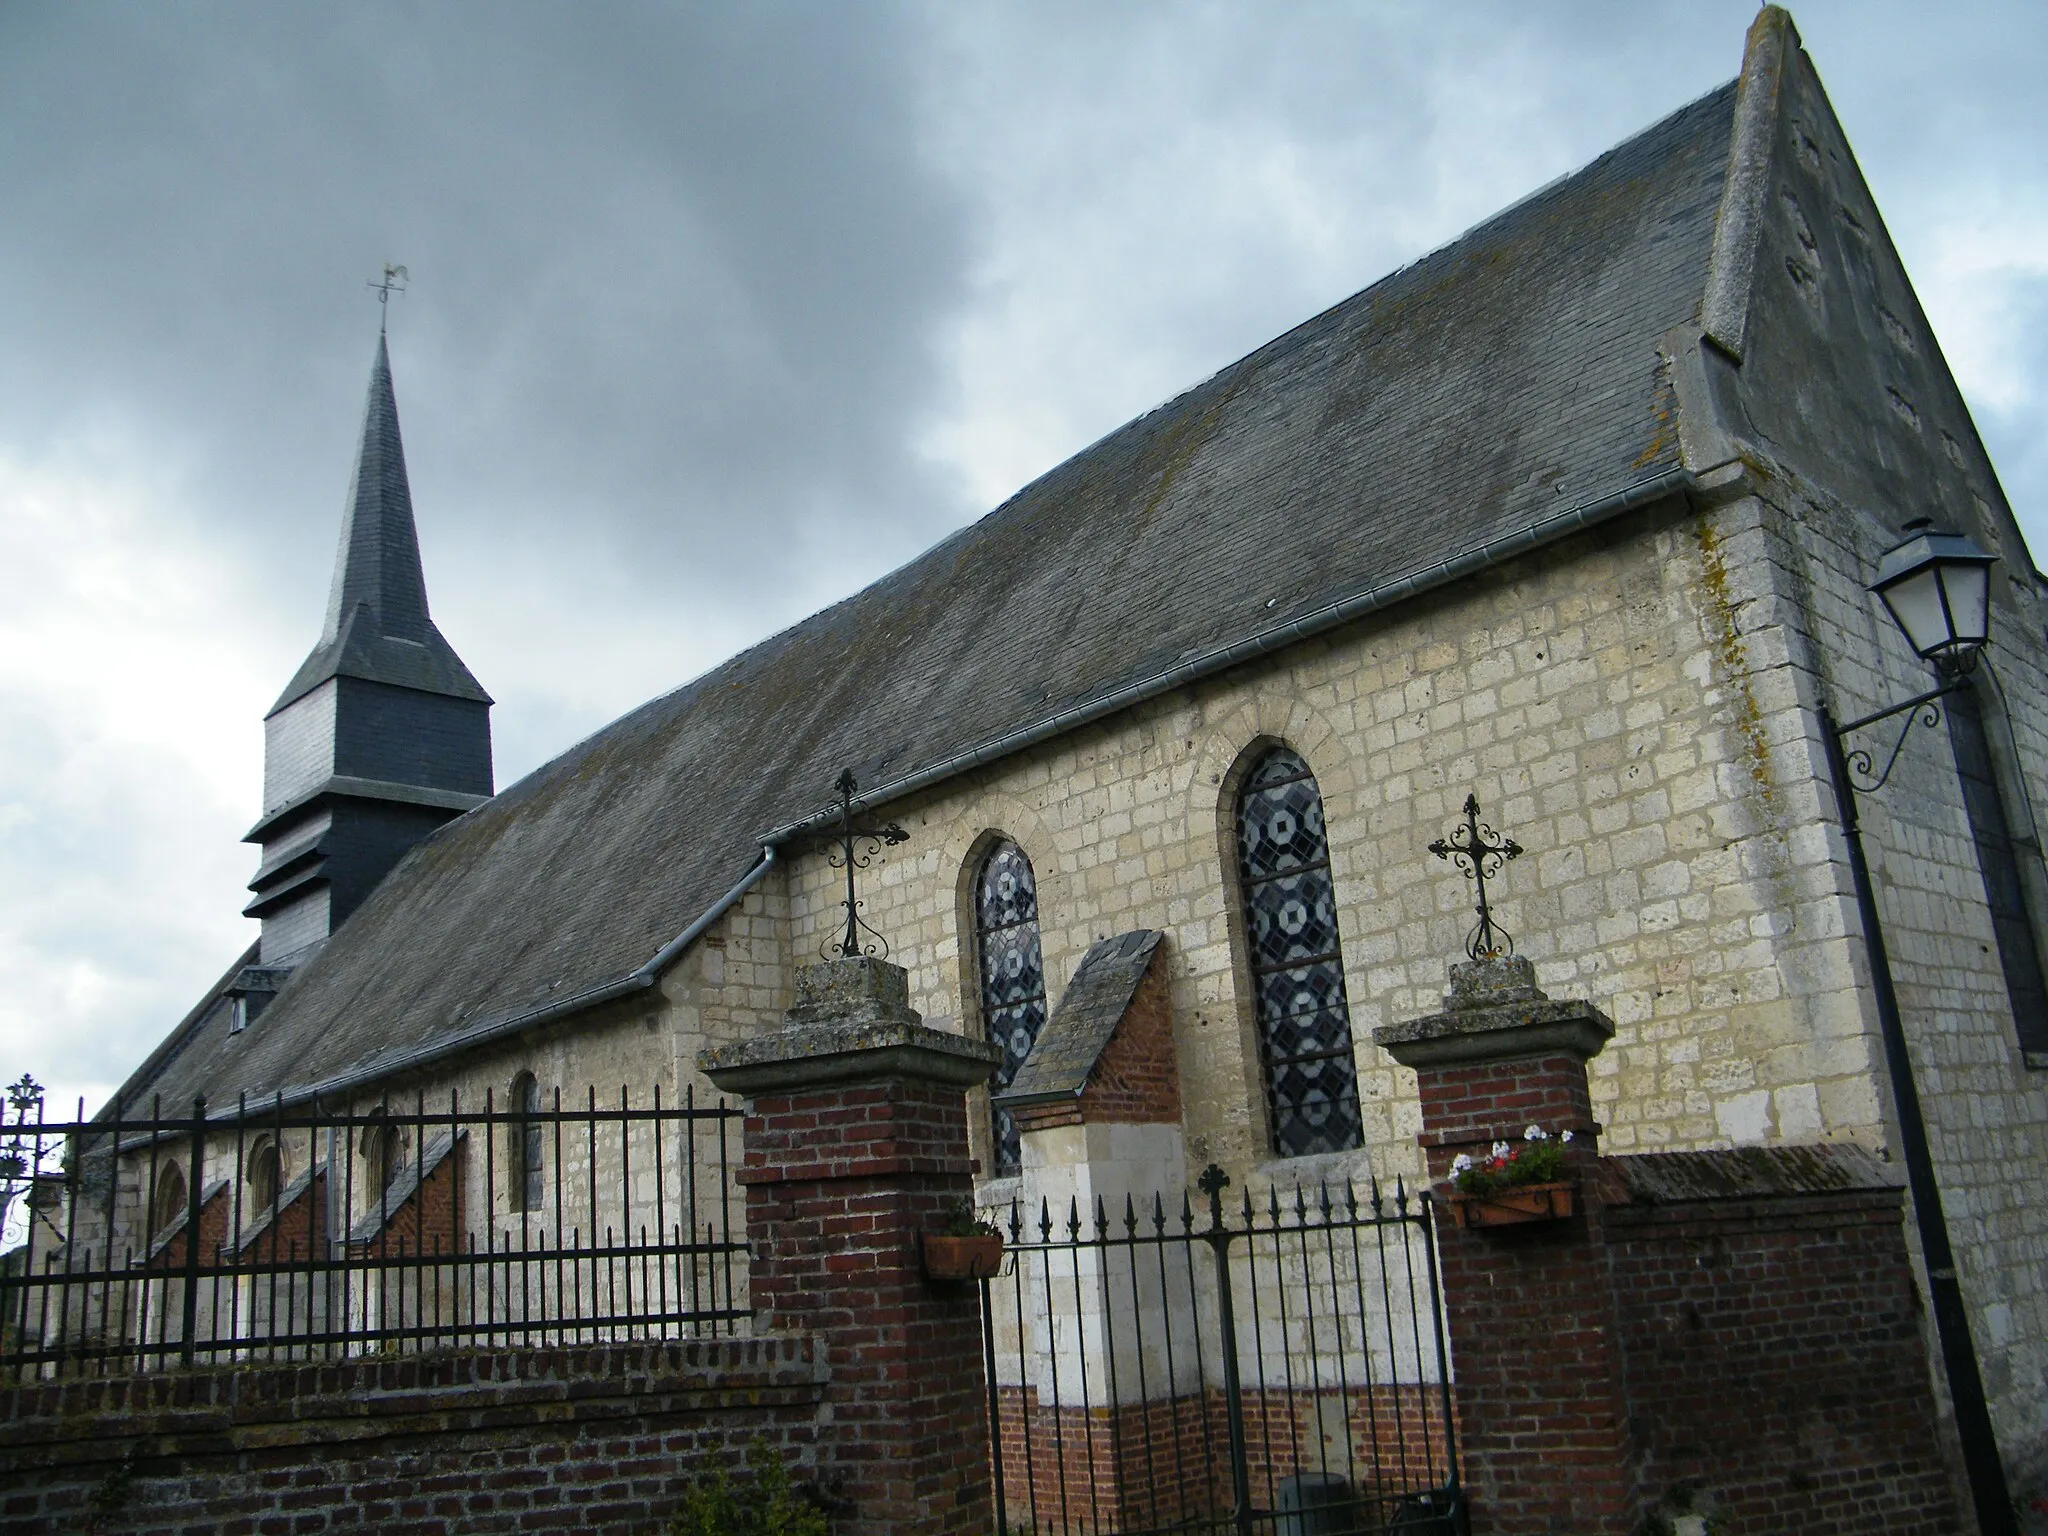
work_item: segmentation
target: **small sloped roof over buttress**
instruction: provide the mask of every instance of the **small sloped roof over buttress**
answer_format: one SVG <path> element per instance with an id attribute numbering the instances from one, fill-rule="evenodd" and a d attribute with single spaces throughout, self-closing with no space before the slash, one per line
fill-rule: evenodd
<path id="1" fill-rule="evenodd" d="M 755 863 L 757 833 L 811 813 L 849 764 L 867 785 L 898 778 L 1342 599 L 1431 567 L 1676 467 L 1679 453 L 1659 384 L 1658 338 L 1699 312 L 1728 154 L 1734 88 L 1731 84 L 1098 442 L 900 570 L 613 724 L 417 847 L 244 1036 L 179 1053 L 159 1087 L 171 1100 L 203 1086 L 217 1104 L 320 1080 L 628 976 Z"/>

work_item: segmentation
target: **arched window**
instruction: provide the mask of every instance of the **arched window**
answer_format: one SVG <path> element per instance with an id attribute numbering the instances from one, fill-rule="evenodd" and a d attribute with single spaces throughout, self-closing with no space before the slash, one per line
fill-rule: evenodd
<path id="1" fill-rule="evenodd" d="M 1335 900 L 1321 798 L 1307 763 L 1283 746 L 1266 753 L 1246 780 L 1237 803 L 1239 869 L 1273 1148 L 1282 1156 L 1296 1156 L 1360 1146 L 1362 1130 Z"/>
<path id="2" fill-rule="evenodd" d="M 405 1147 L 401 1128 L 384 1117 L 382 1109 L 375 1111 L 362 1133 L 360 1144 L 365 1166 L 365 1189 L 368 1199 L 374 1204 L 399 1176 L 405 1165 Z"/>
<path id="3" fill-rule="evenodd" d="M 975 886 L 975 931 L 982 1018 L 989 1039 L 1003 1049 L 1003 1059 L 991 1084 L 996 1091 L 1011 1082 L 1044 1025 L 1047 1010 L 1034 875 L 1028 858 L 1014 842 L 1005 840 L 992 847 L 982 864 Z M 998 1174 L 1017 1172 L 1021 1163 L 1019 1134 L 1010 1113 L 997 1108 L 991 1116 Z"/>
<path id="4" fill-rule="evenodd" d="M 151 1231 L 153 1235 L 162 1232 L 187 1214 L 188 1188 L 181 1167 L 175 1162 L 167 1162 L 158 1169 L 151 1213 Z"/>
<path id="5" fill-rule="evenodd" d="M 510 1209 L 515 1213 L 541 1211 L 543 1203 L 543 1126 L 538 1117 L 541 1110 L 540 1088 L 533 1073 L 522 1071 L 513 1079 L 507 1105 L 516 1118 L 511 1122 L 507 1148 Z"/>
<path id="6" fill-rule="evenodd" d="M 278 1145 L 268 1137 L 261 1137 L 254 1143 L 246 1162 L 250 1206 L 254 1213 L 267 1213 L 275 1204 L 281 1185 L 281 1160 Z"/>

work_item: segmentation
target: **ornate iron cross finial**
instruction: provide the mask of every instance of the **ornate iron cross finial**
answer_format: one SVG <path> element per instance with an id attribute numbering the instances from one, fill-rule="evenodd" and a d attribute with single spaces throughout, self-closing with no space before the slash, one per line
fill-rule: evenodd
<path id="1" fill-rule="evenodd" d="M 858 915 L 862 904 L 856 893 L 855 870 L 867 868 L 883 846 L 896 846 L 908 841 L 910 835 L 895 821 L 874 828 L 855 824 L 857 781 L 849 768 L 835 781 L 838 826 L 819 839 L 824 846 L 837 850 L 828 855 L 831 867 L 846 870 L 846 895 L 842 904 L 847 915 L 844 936 L 836 943 L 827 943 L 823 953 L 849 958 L 865 955 L 888 955 L 888 943 Z M 864 945 L 860 937 L 864 929 L 874 940 Z"/>
<path id="2" fill-rule="evenodd" d="M 6 1088 L 7 1099 L 18 1121 L 26 1121 L 31 1111 L 40 1108 L 45 1092 L 25 1071 L 20 1079 Z"/>
<path id="3" fill-rule="evenodd" d="M 410 278 L 405 266 L 386 263 L 383 268 L 382 281 L 371 280 L 366 282 L 365 286 L 377 292 L 380 304 L 380 335 L 384 332 L 388 316 L 388 302 L 391 294 L 405 292 Z"/>
<path id="4" fill-rule="evenodd" d="M 1467 937 L 1466 951 L 1474 960 L 1503 958 L 1513 953 L 1512 937 L 1492 920 L 1486 885 L 1489 874 L 1498 875 L 1506 862 L 1520 855 L 1523 849 L 1511 838 L 1501 837 L 1479 820 L 1479 804 L 1475 795 L 1468 795 L 1463 807 L 1465 823 L 1454 830 L 1450 839 L 1438 839 L 1427 848 L 1439 858 L 1464 863 L 1468 876 L 1476 881 L 1478 922 Z"/>

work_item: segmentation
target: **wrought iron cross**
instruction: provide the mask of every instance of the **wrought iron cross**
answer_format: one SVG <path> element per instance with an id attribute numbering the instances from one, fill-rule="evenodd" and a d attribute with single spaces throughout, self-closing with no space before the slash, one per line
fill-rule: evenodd
<path id="1" fill-rule="evenodd" d="M 846 870 L 846 895 L 842 904 L 847 915 L 844 936 L 837 944 L 828 944 L 823 953 L 847 958 L 888 953 L 887 941 L 858 916 L 862 903 L 857 896 L 855 870 L 867 868 L 883 846 L 896 846 L 908 841 L 910 835 L 895 821 L 876 827 L 860 826 L 855 823 L 857 781 L 850 769 L 842 771 L 836 782 L 838 827 L 820 838 L 822 844 L 837 851 L 827 856 L 832 867 Z M 861 929 L 872 935 L 875 942 L 863 945 L 860 936 Z"/>
<path id="2" fill-rule="evenodd" d="M 1506 862 L 1520 855 L 1523 849 L 1511 838 L 1501 837 L 1479 820 L 1479 804 L 1475 795 L 1468 795 L 1463 807 L 1465 824 L 1455 829 L 1449 839 L 1440 839 L 1430 844 L 1427 850 L 1441 858 L 1466 864 L 1468 876 L 1476 881 L 1478 922 L 1467 937 L 1466 951 L 1474 960 L 1502 958 L 1513 953 L 1513 938 L 1492 920 L 1486 884 L 1489 874 L 1497 876 Z"/>

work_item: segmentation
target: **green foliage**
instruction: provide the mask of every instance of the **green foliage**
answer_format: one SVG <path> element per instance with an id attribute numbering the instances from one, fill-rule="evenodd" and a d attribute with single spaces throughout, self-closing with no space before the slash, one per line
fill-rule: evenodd
<path id="1" fill-rule="evenodd" d="M 939 1235 L 950 1237 L 1001 1236 L 999 1227 L 978 1216 L 971 1200 L 964 1196 L 955 1200 L 948 1209 L 947 1217 L 939 1230 Z"/>
<path id="2" fill-rule="evenodd" d="M 1527 1141 L 1522 1146 L 1503 1152 L 1497 1148 L 1495 1155 L 1462 1170 L 1455 1175 L 1455 1186 L 1462 1194 L 1483 1195 L 1502 1189 L 1558 1181 L 1564 1176 L 1566 1148 L 1558 1139 Z"/>
<path id="3" fill-rule="evenodd" d="M 747 1477 L 737 1482 L 722 1464 L 697 1477 L 686 1492 L 682 1509 L 669 1526 L 669 1536 L 828 1536 L 826 1515 L 795 1487 L 787 1467 L 761 1436 L 751 1440 L 746 1453 Z"/>

